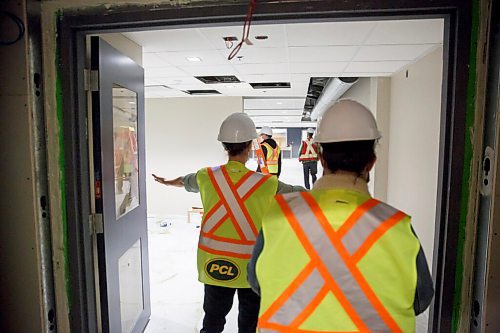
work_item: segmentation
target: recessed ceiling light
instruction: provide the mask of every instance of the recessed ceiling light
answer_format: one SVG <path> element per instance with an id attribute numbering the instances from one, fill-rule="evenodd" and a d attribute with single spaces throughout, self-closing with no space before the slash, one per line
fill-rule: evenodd
<path id="1" fill-rule="evenodd" d="M 286 114 L 286 111 L 281 111 L 282 114 Z"/>
<path id="2" fill-rule="evenodd" d="M 284 102 L 278 102 L 275 104 L 280 105 L 284 104 L 282 103 Z"/>
<path id="3" fill-rule="evenodd" d="M 127 103 L 132 104 L 137 104 L 133 101 L 130 101 Z"/>
<path id="4" fill-rule="evenodd" d="M 191 62 L 201 62 L 202 60 L 201 58 L 197 57 L 186 57 L 187 60 Z"/>

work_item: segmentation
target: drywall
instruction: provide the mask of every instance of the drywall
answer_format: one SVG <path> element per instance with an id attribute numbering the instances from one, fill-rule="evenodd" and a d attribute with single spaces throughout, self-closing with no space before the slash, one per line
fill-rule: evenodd
<path id="1" fill-rule="evenodd" d="M 390 133 L 389 152 L 390 157 L 388 165 L 389 176 L 388 181 L 387 196 L 388 202 L 412 216 L 412 224 L 420 239 L 430 267 L 432 267 L 436 206 L 441 108 L 442 58 L 442 48 L 438 48 L 418 61 L 392 76 L 391 81 Z"/>
<path id="2" fill-rule="evenodd" d="M 0 187 L 2 191 L 2 199 L 0 203 L 0 233 L 2 237 L 0 248 L 0 332 L 44 332 L 40 265 L 39 261 L 38 224 L 36 217 L 36 210 L 39 206 L 35 191 L 34 146 L 32 134 L 32 113 L 29 87 L 32 77 L 28 72 L 27 45 L 27 34 L 13 45 L 1 45 L 0 50 L 0 110 L 1 114 L 0 131 L 0 149 L 2 156 L 0 163 Z M 22 1 L 0 1 L 0 10 L 8 11 L 26 22 L 26 3 Z M 15 24 L 9 21 L 7 15 L 2 15 L 2 38 L 17 36 L 18 31 Z"/>
<path id="3" fill-rule="evenodd" d="M 169 179 L 195 172 L 201 168 L 226 163 L 227 157 L 221 145 L 217 140 L 218 131 L 222 122 L 229 114 L 243 111 L 243 102 L 241 97 L 187 97 L 180 98 L 146 99 L 146 153 L 147 175 L 147 194 L 148 214 L 160 216 L 175 214 L 187 214 L 187 210 L 193 206 L 201 206 L 201 201 L 198 194 L 186 192 L 183 188 L 168 187 L 155 182 L 151 176 L 151 172 Z"/>

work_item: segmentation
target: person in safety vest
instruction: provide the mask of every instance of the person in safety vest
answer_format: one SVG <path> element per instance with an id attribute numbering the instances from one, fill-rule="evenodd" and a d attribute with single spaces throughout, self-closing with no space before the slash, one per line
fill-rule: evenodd
<path id="1" fill-rule="evenodd" d="M 275 194 L 296 191 L 305 191 L 304 187 L 290 185 L 279 182 L 275 176 L 263 174 L 248 170 L 245 166 L 252 148 L 252 142 L 257 136 L 254 123 L 246 113 L 234 113 L 227 117 L 220 127 L 218 138 L 229 155 L 228 164 L 201 169 L 195 174 L 191 174 L 171 180 L 153 175 L 156 181 L 166 185 L 183 187 L 190 192 L 200 192 L 204 211 L 201 227 L 197 253 L 198 275 L 199 281 L 205 284 L 204 302 L 203 307 L 205 314 L 201 333 L 218 333 L 223 331 L 226 317 L 232 306 L 235 292 L 237 292 L 239 301 L 239 314 L 238 319 L 239 333 L 254 333 L 256 329 L 260 302 L 259 296 L 253 292 L 248 283 L 246 269 L 258 234 L 261 228 L 261 221 Z"/>
<path id="2" fill-rule="evenodd" d="M 265 161 L 270 174 L 275 175 L 279 178 L 281 171 L 281 150 L 279 146 L 276 141 L 272 137 L 273 133 L 271 128 L 267 126 L 263 126 L 259 134 L 261 142 L 260 143 L 261 149 L 262 149 Z M 256 172 L 261 172 L 259 165 Z"/>
<path id="3" fill-rule="evenodd" d="M 352 100 L 341 100 L 330 106 L 319 121 L 315 141 L 320 145 L 319 156 L 325 172 L 310 192 L 277 195 L 264 219 L 248 270 L 249 281 L 253 289 L 261 295 L 258 332 L 393 332 L 415 333 L 415 316 L 429 307 L 434 292 L 432 281 L 422 247 L 410 223 L 411 217 L 399 210 L 371 197 L 368 189 L 369 173 L 376 160 L 374 147 L 381 136 L 372 113 L 364 106 Z"/>
<path id="4" fill-rule="evenodd" d="M 299 161 L 302 162 L 303 166 L 304 182 L 306 189 L 310 190 L 309 175 L 311 174 L 313 186 L 316 181 L 318 154 L 318 147 L 317 143 L 313 142 L 314 128 L 307 128 L 307 136 L 306 140 L 302 141 L 299 151 Z"/>

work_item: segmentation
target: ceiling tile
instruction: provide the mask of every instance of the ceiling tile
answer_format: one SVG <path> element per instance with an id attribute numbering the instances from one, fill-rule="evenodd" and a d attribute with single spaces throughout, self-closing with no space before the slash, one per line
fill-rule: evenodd
<path id="1" fill-rule="evenodd" d="M 244 109 L 254 109 L 258 110 L 260 109 L 264 110 L 273 109 L 302 109 L 305 102 L 305 97 L 303 98 L 290 98 L 286 99 L 280 98 L 262 98 L 258 99 L 252 98 L 253 99 L 244 98 Z"/>
<path id="2" fill-rule="evenodd" d="M 222 56 L 217 50 L 195 50 L 193 51 L 169 52 L 165 52 L 157 53 L 158 56 L 169 64 L 177 66 L 201 66 L 222 65 L 227 64 L 230 62 Z M 189 57 L 194 57 L 199 58 L 202 60 L 198 62 L 193 62 L 188 60 Z"/>
<path id="3" fill-rule="evenodd" d="M 290 65 L 290 72 L 293 74 L 301 74 L 301 73 L 305 74 L 315 72 L 327 72 L 334 73 L 333 77 L 334 76 L 338 76 L 341 72 L 342 73 L 344 69 L 348 63 L 346 62 L 291 62 Z"/>
<path id="4" fill-rule="evenodd" d="M 364 73 L 370 72 L 375 73 L 379 72 L 383 73 L 388 72 L 394 72 L 400 69 L 408 63 L 407 61 L 379 61 L 375 62 L 352 62 L 346 67 L 345 72 L 350 72 L 354 73 L 359 72 L 366 72 Z M 342 75 L 345 76 L 345 74 Z"/>
<path id="5" fill-rule="evenodd" d="M 427 19 L 425 20 L 411 20 L 383 21 L 377 22 L 376 26 L 365 42 L 365 45 L 374 44 L 416 44 L 439 43 L 443 43 L 443 27 L 444 19 Z"/>
<path id="6" fill-rule="evenodd" d="M 329 46 L 321 47 L 290 47 L 289 50 L 290 62 L 329 62 L 350 61 L 355 54 L 359 46 Z"/>
<path id="7" fill-rule="evenodd" d="M 159 77 L 154 80 L 159 84 L 161 84 L 174 87 L 174 86 L 185 85 L 203 85 L 203 83 L 193 77 L 189 76 L 184 76 L 180 77 Z"/>
<path id="8" fill-rule="evenodd" d="M 186 76 L 186 72 L 183 71 L 176 67 L 172 66 L 167 66 L 165 67 L 150 68 L 146 67 L 145 70 L 145 77 L 150 78 L 166 77 L 171 76 Z"/>
<path id="9" fill-rule="evenodd" d="M 320 23 L 305 23 L 287 24 L 286 28 L 288 43 L 289 46 L 314 46 L 337 45 L 360 45 L 365 39 L 368 34 L 373 28 L 375 24 L 374 22 L 324 22 Z"/>
<path id="10" fill-rule="evenodd" d="M 204 76 L 225 75 L 234 75 L 238 76 L 235 71 L 231 65 L 214 65 L 212 66 L 184 66 L 183 69 L 188 73 L 194 76 Z"/>
<path id="11" fill-rule="evenodd" d="M 278 63 L 272 64 L 264 63 L 262 64 L 241 64 L 243 65 L 235 64 L 233 66 L 238 72 L 242 74 L 277 74 L 281 73 L 281 74 L 289 72 L 288 63 Z"/>
<path id="12" fill-rule="evenodd" d="M 378 61 L 401 60 L 405 60 L 412 61 L 431 51 L 438 46 L 435 44 L 418 44 L 416 45 L 380 45 L 362 46 L 352 61 Z"/>
<path id="13" fill-rule="evenodd" d="M 283 25 L 260 25 L 252 22 L 249 38 L 253 44 L 251 47 L 257 48 L 266 47 L 286 47 L 286 39 Z M 222 37 L 229 36 L 234 36 L 238 38 L 238 41 L 234 42 L 232 46 L 235 47 L 241 39 L 243 30 L 242 25 L 238 23 L 238 25 L 226 27 L 216 27 L 198 28 L 199 32 L 216 48 L 220 50 L 226 50 L 228 49 Z M 265 40 L 256 40 L 254 37 L 260 35 L 265 35 L 269 38 Z M 241 48 L 243 49 L 247 46 L 246 44 Z"/>
<path id="14" fill-rule="evenodd" d="M 272 115 L 283 116 L 301 116 L 303 112 L 303 108 L 299 109 L 289 110 L 281 110 L 283 109 L 276 110 L 272 109 L 266 110 L 262 110 L 244 109 L 244 112 L 252 116 L 268 116 Z"/>
<path id="15" fill-rule="evenodd" d="M 231 64 L 248 64 L 271 63 L 282 63 L 288 61 L 288 54 L 287 49 L 283 47 L 277 48 L 278 47 L 268 48 L 257 48 L 253 46 L 248 46 L 244 45 L 237 55 L 238 57 L 240 56 L 243 58 L 238 58 L 236 57 L 231 60 Z M 221 55 L 227 60 L 227 58 L 231 51 L 224 50 L 220 50 Z"/>
<path id="16" fill-rule="evenodd" d="M 146 68 L 167 67 L 169 66 L 169 63 L 164 60 L 160 57 L 159 58 L 158 53 L 150 52 L 144 52 L 143 55 L 143 67 Z"/>
<path id="17" fill-rule="evenodd" d="M 201 50 L 214 49 L 210 42 L 203 37 L 196 29 L 167 29 L 165 30 L 146 31 L 136 32 L 130 32 L 124 33 L 125 36 L 143 47 L 143 52 L 181 51 L 186 50 Z"/>

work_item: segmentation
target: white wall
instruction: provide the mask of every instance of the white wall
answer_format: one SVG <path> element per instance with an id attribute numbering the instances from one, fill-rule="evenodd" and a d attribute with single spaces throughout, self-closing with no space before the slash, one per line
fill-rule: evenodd
<path id="1" fill-rule="evenodd" d="M 430 267 L 432 266 L 437 189 L 441 102 L 442 62 L 442 48 L 439 48 L 391 77 L 390 130 L 389 155 L 389 173 L 387 195 L 388 202 L 412 216 L 412 224 L 420 239 Z"/>
<path id="2" fill-rule="evenodd" d="M 351 99 L 356 101 L 364 105 L 369 108 L 372 106 L 370 105 L 371 99 L 371 91 L 370 86 L 371 78 L 363 77 L 364 78 L 359 78 L 357 82 L 342 95 L 341 99 Z"/>
<path id="3" fill-rule="evenodd" d="M 193 206 L 201 207 L 201 201 L 198 193 L 187 193 L 183 188 L 166 187 L 154 181 L 151 172 L 169 179 L 195 172 L 201 168 L 226 163 L 227 156 L 217 138 L 219 128 L 223 120 L 231 113 L 243 111 L 243 102 L 241 97 L 187 97 L 185 98 L 174 98 L 146 99 L 145 109 L 146 123 L 146 153 L 147 175 L 147 194 L 148 214 L 160 216 L 175 214 L 186 214 L 188 209 Z"/>

